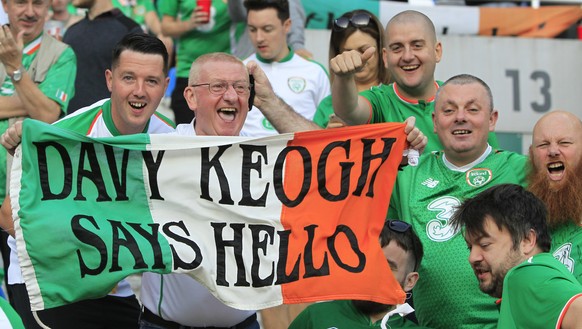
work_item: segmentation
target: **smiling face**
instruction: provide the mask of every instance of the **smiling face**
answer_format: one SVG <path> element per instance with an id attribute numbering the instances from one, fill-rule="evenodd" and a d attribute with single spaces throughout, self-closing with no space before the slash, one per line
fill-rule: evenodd
<path id="1" fill-rule="evenodd" d="M 441 43 L 436 41 L 434 34 L 424 20 L 419 18 L 410 17 L 409 19 L 403 19 L 392 21 L 387 25 L 386 32 L 386 49 L 384 53 L 385 61 L 394 81 L 397 83 L 399 90 L 403 93 L 405 97 L 413 99 L 431 99 L 437 90 L 434 86 L 434 73 L 436 65 L 440 61 L 442 53 L 442 48 Z"/>
<path id="2" fill-rule="evenodd" d="M 480 290 L 494 297 L 501 298 L 503 287 L 503 281 L 506 275 L 509 270 L 523 261 L 528 257 L 522 253 L 520 245 L 515 250 L 511 236 L 507 230 L 499 228 L 492 218 L 485 216 L 484 227 L 485 234 L 478 236 L 467 235 L 465 238 L 470 251 L 469 261 L 479 282 Z"/>
<path id="3" fill-rule="evenodd" d="M 111 102 L 112 118 L 115 126 L 121 134 L 134 134 L 143 132 L 149 120 L 158 107 L 164 94 L 169 81 L 164 72 L 164 61 L 162 55 L 146 54 L 125 49 L 120 55 L 117 65 L 110 70 L 106 70 L 106 77 L 107 85 L 111 94 Z"/>
<path id="4" fill-rule="evenodd" d="M 23 40 L 26 44 L 38 37 L 43 30 L 45 20 L 48 14 L 49 5 L 49 0 L 2 0 L 4 11 L 7 13 L 10 24 L 10 28 L 14 38 L 16 39 L 17 34 L 22 31 L 24 31 Z"/>
<path id="5" fill-rule="evenodd" d="M 457 166 L 466 165 L 481 156 L 487 147 L 488 133 L 494 130 L 498 115 L 497 111 L 491 109 L 490 99 L 484 87 L 477 83 L 457 84 L 449 83 L 440 88 L 433 115 L 434 131 L 443 145 L 447 159 Z"/>
<path id="6" fill-rule="evenodd" d="M 249 32 L 249 36 L 258 54 L 263 58 L 270 61 L 279 61 L 289 54 L 289 51 L 286 39 L 291 25 L 290 18 L 282 22 L 277 15 L 277 10 L 273 8 L 267 8 L 259 10 L 249 10 L 247 18 L 247 23 Z"/>
<path id="7" fill-rule="evenodd" d="M 197 135 L 222 136 L 238 136 L 246 119 L 249 110 L 249 106 L 248 102 L 249 94 L 238 94 L 235 90 L 232 84 L 238 82 L 249 83 L 249 77 L 246 69 L 242 62 L 212 60 L 203 63 L 199 70 L 194 84 L 201 84 L 210 83 L 216 81 L 224 81 L 228 83 L 228 87 L 225 93 L 221 95 L 216 95 L 211 93 L 207 85 L 195 87 L 191 86 L 187 87 L 184 94 L 189 106 L 195 113 L 195 130 Z"/>
<path id="8" fill-rule="evenodd" d="M 539 171 L 544 172 L 549 184 L 550 188 L 559 189 L 575 177 L 568 177 L 568 173 L 574 173 L 579 165 L 582 158 L 582 124 L 579 119 L 570 113 L 559 111 L 555 111 L 548 114 L 541 118 L 534 127 L 531 148 L 532 160 L 535 166 Z"/>

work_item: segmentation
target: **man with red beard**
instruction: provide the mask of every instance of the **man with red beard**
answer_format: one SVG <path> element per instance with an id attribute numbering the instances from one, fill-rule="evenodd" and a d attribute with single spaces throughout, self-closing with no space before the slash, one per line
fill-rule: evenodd
<path id="1" fill-rule="evenodd" d="M 552 237 L 551 253 L 559 260 L 574 274 L 578 281 L 582 283 L 582 264 L 576 264 L 582 260 L 582 176 L 582 122 L 574 114 L 563 111 L 554 111 L 543 116 L 536 124 L 533 131 L 532 144 L 529 151 L 530 155 L 531 169 L 528 176 L 529 190 L 544 202 L 548 210 L 548 223 Z"/>

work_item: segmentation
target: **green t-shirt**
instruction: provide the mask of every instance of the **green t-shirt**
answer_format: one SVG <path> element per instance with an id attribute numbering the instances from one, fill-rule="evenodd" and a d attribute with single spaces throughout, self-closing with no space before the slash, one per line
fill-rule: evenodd
<path id="1" fill-rule="evenodd" d="M 505 183 L 525 184 L 526 166 L 527 160 L 525 156 L 509 152 L 493 150 L 484 160 L 466 172 L 453 171 L 445 165 L 441 152 L 435 152 L 421 156 L 417 167 L 408 166 L 398 173 L 391 198 L 388 217 L 410 222 L 423 244 L 424 256 L 418 271 L 420 278 L 413 290 L 414 304 L 420 324 L 437 328 L 474 329 L 495 328 L 498 315 L 495 299 L 479 291 L 478 282 L 468 262 L 469 253 L 464 239 L 460 232 L 454 232 L 448 221 L 459 204 L 465 199 L 475 195 L 494 185 Z"/>
<path id="2" fill-rule="evenodd" d="M 374 323 L 373 324 L 368 316 L 363 314 L 356 309 L 350 300 L 339 300 L 335 301 L 330 301 L 315 303 L 309 306 L 295 318 L 288 329 L 327 329 L 331 328 L 342 329 L 360 329 L 381 328 L 381 320 Z M 388 328 L 394 329 L 405 328 L 428 328 L 419 326 L 411 321 L 394 314 L 388 321 Z"/>
<path id="3" fill-rule="evenodd" d="M 439 151 L 443 149 L 442 145 L 434 131 L 432 116 L 434 109 L 434 99 L 423 101 L 408 100 L 399 95 L 396 90 L 394 83 L 387 85 L 380 85 L 359 93 L 370 102 L 372 109 L 372 114 L 370 123 L 395 122 L 402 122 L 411 116 L 416 117 L 416 125 L 428 138 L 428 143 L 426 147 L 425 152 Z M 491 132 L 488 139 L 489 144 L 494 148 L 499 147 L 495 133 Z M 437 81 L 438 86 L 442 85 L 442 81 Z"/>
<path id="4" fill-rule="evenodd" d="M 73 50 L 68 46 L 61 54 L 57 61 L 51 66 L 42 82 L 38 86 L 41 92 L 50 99 L 58 103 L 61 108 L 62 113 L 65 114 L 70 100 L 74 95 L 74 83 L 77 69 L 76 62 L 76 57 Z M 28 69 L 38 53 L 42 34 L 39 37 L 24 46 L 22 63 L 24 68 Z M 6 195 L 5 183 L 6 181 L 6 158 L 7 154 L 4 148 L 0 146 L 0 183 L 0 198 L 3 199 Z M 0 88 L 0 96 L 11 96 L 15 93 L 15 88 L 11 78 L 7 75 Z M 9 127 L 9 119 L 0 119 L 0 135 L 4 133 Z"/>
<path id="5" fill-rule="evenodd" d="M 113 6 L 121 10 L 124 15 L 131 18 L 143 28 L 145 28 L 145 16 L 147 12 L 155 11 L 155 7 L 152 0 L 140 0 L 134 1 L 128 0 L 123 1 L 117 0 L 112 0 Z M 131 4 L 134 2 L 135 1 L 135 4 Z"/>
<path id="6" fill-rule="evenodd" d="M 176 76 L 179 77 L 187 78 L 192 63 L 195 59 L 204 54 L 214 52 L 222 52 L 231 53 L 235 50 L 230 45 L 235 45 L 238 40 L 244 31 L 245 26 L 244 23 L 233 23 L 230 18 L 226 2 L 222 0 L 212 0 L 211 15 L 209 23 L 181 35 L 176 41 Z M 159 0 L 158 5 L 159 11 L 162 17 L 165 15 L 176 18 L 181 21 L 189 20 L 192 13 L 196 5 L 196 1 L 168 0 Z"/>
<path id="7" fill-rule="evenodd" d="M 505 329 L 521 328 L 526 329 L 536 329 L 557 328 L 557 324 L 562 320 L 565 314 L 561 314 L 564 308 L 573 297 L 582 298 L 582 286 L 565 267 L 556 260 L 550 253 L 540 253 L 508 271 L 504 280 L 498 327 Z"/>
<path id="8" fill-rule="evenodd" d="M 579 263 L 582 262 L 582 227 L 579 226 L 570 221 L 570 222 L 558 226 L 550 230 L 552 239 L 551 252 L 555 258 L 562 262 L 580 283 L 582 283 L 582 265 Z"/>

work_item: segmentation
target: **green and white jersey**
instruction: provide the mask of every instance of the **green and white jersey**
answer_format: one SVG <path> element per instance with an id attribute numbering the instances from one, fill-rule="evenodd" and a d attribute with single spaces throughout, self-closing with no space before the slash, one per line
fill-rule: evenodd
<path id="1" fill-rule="evenodd" d="M 206 24 L 202 25 L 195 29 L 185 33 L 176 39 L 176 77 L 187 78 L 192 63 L 195 59 L 204 54 L 214 52 L 220 52 L 233 53 L 235 45 L 244 31 L 245 24 L 232 22 L 228 10 L 226 1 L 220 0 L 212 0 L 210 16 L 210 21 Z M 184 21 L 189 20 L 197 4 L 195 0 L 188 1 L 176 0 L 158 0 L 158 11 L 162 17 L 165 15 L 176 18 L 177 21 Z"/>
<path id="2" fill-rule="evenodd" d="M 418 167 L 408 166 L 398 173 L 391 198 L 388 217 L 409 222 L 422 241 L 424 249 L 424 256 L 419 270 L 420 278 L 413 290 L 414 304 L 419 322 L 423 325 L 439 328 L 469 328 L 473 329 L 495 328 L 498 315 L 495 299 L 479 291 L 478 282 L 468 262 L 469 252 L 462 234 L 451 227 L 449 221 L 457 206 L 465 199 L 475 195 L 494 185 L 505 183 L 525 184 L 526 168 L 526 156 L 499 150 L 493 150 L 485 153 L 473 163 L 455 170 L 444 162 L 442 152 L 434 152 L 420 156 Z"/>
<path id="3" fill-rule="evenodd" d="M 548 253 L 542 253 L 534 256 L 509 271 L 504 280 L 498 327 L 504 329 L 538 329 L 559 328 L 570 304 L 577 298 L 582 298 L 582 286 L 567 269 Z"/>
<path id="4" fill-rule="evenodd" d="M 329 301 L 317 303 L 310 305 L 296 317 L 289 327 L 289 329 L 362 329 L 381 328 L 381 320 L 376 322 L 372 323 L 369 317 L 360 312 L 355 308 L 350 300 L 339 300 L 335 301 Z M 428 328 L 420 326 L 398 315 L 393 315 L 388 320 L 387 327 L 392 329 L 407 328 Z"/>
<path id="5" fill-rule="evenodd" d="M 579 282 L 582 283 L 582 263 L 582 228 L 571 221 L 569 222 L 550 229 L 552 239 L 551 252 L 556 259 L 563 263 Z"/>
<path id="6" fill-rule="evenodd" d="M 252 60 L 260 66 L 267 76 L 273 88 L 274 92 L 295 110 L 299 114 L 309 120 L 313 119 L 318 104 L 326 97 L 330 94 L 330 85 L 329 78 L 326 71 L 319 63 L 305 59 L 294 53 L 290 48 L 288 56 L 277 62 L 265 60 L 256 53 L 244 60 L 245 64 Z M 276 135 L 278 132 L 265 117 L 259 109 L 253 107 L 254 110 L 250 111 L 248 114 L 240 134 L 242 136 L 262 137 Z"/>
<path id="7" fill-rule="evenodd" d="M 80 109 L 58 121 L 53 125 L 66 129 L 91 137 L 112 137 L 121 135 L 115 126 L 111 114 L 111 104 L 110 99 L 104 99 L 87 107 Z M 168 133 L 173 132 L 175 126 L 173 122 L 158 112 L 155 112 L 142 133 L 156 134 L 157 133 Z"/>
<path id="8" fill-rule="evenodd" d="M 412 115 L 416 118 L 416 125 L 428 138 L 428 143 L 426 147 L 425 152 L 439 151 L 443 149 L 442 145 L 434 131 L 432 116 L 434 109 L 434 97 L 427 100 L 416 100 L 404 98 L 400 92 L 399 92 L 396 84 L 380 85 L 359 93 L 369 101 L 371 109 L 369 123 L 397 122 L 402 122 Z M 489 135 L 488 142 L 493 148 L 498 148 L 498 143 L 495 135 L 492 131 Z M 435 85 L 438 87 L 443 83 L 440 81 L 435 81 Z"/>

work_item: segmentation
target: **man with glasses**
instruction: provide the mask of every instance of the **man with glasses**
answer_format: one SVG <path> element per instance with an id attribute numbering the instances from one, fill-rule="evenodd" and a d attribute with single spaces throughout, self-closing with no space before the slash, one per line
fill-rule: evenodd
<path id="1" fill-rule="evenodd" d="M 335 74 L 332 87 L 332 100 L 334 112 L 349 125 L 384 122 L 400 122 L 411 116 L 416 117 L 416 124 L 428 138 L 427 151 L 437 151 L 442 149 L 442 145 L 433 131 L 432 115 L 436 93 L 442 82 L 435 81 L 434 74 L 437 63 L 442 59 L 442 45 L 437 39 L 434 25 L 427 16 L 417 11 L 407 10 L 396 15 L 387 23 L 385 36 L 386 40 L 383 55 L 384 64 L 388 70 L 394 83 L 375 87 L 357 94 L 355 75 L 366 66 L 376 53 L 376 49 L 371 47 L 362 52 L 353 50 L 343 52 L 330 61 L 330 70 Z M 334 22 L 334 29 L 346 27 L 350 24 L 356 27 L 370 24 L 370 18 L 364 15 L 358 15 L 348 19 L 340 18 Z M 497 141 L 493 132 L 489 137 L 489 142 L 493 147 L 497 147 Z"/>
<path id="2" fill-rule="evenodd" d="M 247 28 L 256 52 L 243 62 L 255 61 L 266 74 L 276 93 L 297 112 L 307 119 L 312 120 L 319 102 L 330 94 L 330 88 L 329 79 L 326 72 L 322 66 L 315 62 L 307 60 L 294 53 L 287 43 L 287 37 L 292 23 L 289 17 L 289 4 L 287 0 L 245 0 L 244 5 L 247 10 Z M 259 111 L 250 111 L 240 134 L 244 136 L 263 137 L 277 134 L 277 130 L 269 120 Z"/>
<path id="3" fill-rule="evenodd" d="M 504 184 L 490 188 L 474 197 L 463 202 L 453 216 L 451 222 L 456 231 L 464 227 L 463 234 L 469 250 L 468 260 L 483 292 L 497 298 L 500 310 L 497 328 L 520 328 L 537 329 L 554 328 L 569 329 L 582 328 L 582 286 L 567 268 L 549 253 L 551 240 L 546 220 L 547 212 L 543 202 L 521 186 L 510 184 Z"/>
<path id="4" fill-rule="evenodd" d="M 406 319 L 400 315 L 409 313 L 414 310 L 407 304 L 399 305 L 386 305 L 371 301 L 353 300 L 338 300 L 313 304 L 306 308 L 292 323 L 289 329 L 347 328 L 354 329 L 363 328 L 380 328 L 383 321 L 392 329 L 405 328 L 423 328 Z M 408 223 L 398 220 L 387 220 L 380 234 L 380 243 L 384 254 L 392 272 L 404 291 L 409 295 L 419 278 L 417 270 L 423 257 L 423 248 L 419 238 Z"/>
<path id="5" fill-rule="evenodd" d="M 435 328 L 477 329 L 496 328 L 498 313 L 494 299 L 480 292 L 474 282 L 474 274 L 464 260 L 468 254 L 465 241 L 460 233 L 451 226 L 450 219 L 456 207 L 466 198 L 473 196 L 491 186 L 504 183 L 525 184 L 526 156 L 495 149 L 487 142 L 488 133 L 494 130 L 498 115 L 494 108 L 491 91 L 485 82 L 474 76 L 463 74 L 451 78 L 444 83 L 437 92 L 433 117 L 435 131 L 445 150 L 422 155 L 417 166 L 408 166 L 398 173 L 391 198 L 388 217 L 407 219 L 419 235 L 425 249 L 425 258 L 418 271 L 423 279 L 414 288 L 414 304 L 419 324 Z"/>
<path id="6" fill-rule="evenodd" d="M 234 56 L 223 53 L 211 53 L 199 57 L 191 66 L 188 84 L 184 92 L 189 108 L 196 114 L 192 123 L 178 125 L 176 132 L 181 135 L 192 136 L 238 136 L 247 116 L 251 103 L 261 110 L 281 133 L 317 129 L 317 125 L 301 116 L 275 94 L 265 74 L 255 61 L 250 61 L 246 66 Z M 168 274 L 144 273 L 142 277 L 141 300 L 144 307 L 140 324 L 142 329 L 187 328 L 215 328 L 258 329 L 259 325 L 254 311 L 238 310 L 225 305 L 213 296 L 209 291 L 190 276 L 183 274 Z M 410 120 L 405 131 L 412 147 L 423 148 L 425 138 Z M 252 85 L 249 75 L 255 77 Z"/>

